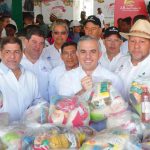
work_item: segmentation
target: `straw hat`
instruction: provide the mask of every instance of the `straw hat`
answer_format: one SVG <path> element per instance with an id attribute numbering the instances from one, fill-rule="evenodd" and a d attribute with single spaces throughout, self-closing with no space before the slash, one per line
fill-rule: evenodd
<path id="1" fill-rule="evenodd" d="M 146 20 L 138 19 L 140 20 L 137 20 L 133 26 L 131 28 L 129 33 L 126 33 L 120 32 L 121 36 L 122 36 L 127 39 L 130 37 L 128 36 L 134 36 L 141 37 L 145 38 L 150 39 L 150 22 L 149 22 Z"/>

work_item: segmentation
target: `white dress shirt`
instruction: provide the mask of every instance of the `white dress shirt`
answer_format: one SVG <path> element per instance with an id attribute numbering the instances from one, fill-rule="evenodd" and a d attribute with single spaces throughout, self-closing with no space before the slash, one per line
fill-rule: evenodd
<path id="1" fill-rule="evenodd" d="M 121 53 L 117 54 L 114 58 L 113 56 L 113 59 L 110 61 L 106 52 L 103 52 L 101 58 L 100 56 L 99 62 L 103 67 L 113 72 L 115 71 L 118 65 L 118 62 L 119 64 L 123 56 Z"/>
<path id="2" fill-rule="evenodd" d="M 132 81 L 133 81 L 140 78 L 144 78 L 148 76 L 150 76 L 150 55 L 143 60 L 142 62 L 138 63 L 138 65 L 134 66 L 133 65 L 131 61 L 131 56 L 129 55 L 125 57 L 124 56 L 124 60 L 123 58 L 121 62 L 120 60 L 119 66 L 117 68 L 116 72 L 122 79 L 124 83 L 125 87 L 125 93 L 127 101 L 129 98 L 129 94 L 130 88 Z"/>
<path id="3" fill-rule="evenodd" d="M 48 89 L 49 79 L 49 75 L 51 72 L 51 68 L 52 70 L 51 64 L 47 60 L 40 57 L 34 64 L 28 59 L 27 58 L 24 54 L 23 57 L 21 61 L 21 63 L 24 67 L 26 69 L 34 73 L 37 77 L 38 78 L 39 90 L 42 96 L 45 100 L 49 101 Z"/>
<path id="4" fill-rule="evenodd" d="M 74 95 L 82 89 L 81 80 L 82 78 L 86 76 L 86 74 L 84 70 L 83 70 L 81 66 L 79 67 L 66 72 L 61 78 L 59 82 L 59 87 L 58 91 L 59 95 L 70 96 Z M 123 88 L 123 84 L 121 80 L 118 76 L 106 69 L 99 65 L 98 65 L 96 69 L 94 70 L 92 74 L 92 78 L 93 82 L 98 82 L 106 80 L 111 81 L 113 86 L 122 94 L 124 89 Z"/>
<path id="5" fill-rule="evenodd" d="M 100 51 L 103 52 L 101 53 L 106 52 L 106 48 L 104 44 L 102 39 L 100 37 L 99 41 L 100 45 Z"/>
<path id="6" fill-rule="evenodd" d="M 50 75 L 49 76 L 49 97 L 50 101 L 53 96 L 57 96 L 58 94 L 59 81 L 60 79 L 67 70 L 66 69 L 64 64 L 62 64 L 56 67 L 52 70 Z"/>
<path id="7" fill-rule="evenodd" d="M 38 88 L 38 84 L 36 76 L 32 73 L 28 71 L 21 67 L 21 75 L 18 80 L 16 78 L 13 72 L 2 63 L 0 65 L 0 91 L 2 92 L 3 98 L 3 105 L 0 109 L 0 113 L 3 112 L 8 112 L 10 116 L 10 121 L 19 121 L 21 118 L 23 114 L 28 108 L 30 106 L 37 103 L 41 98 Z"/>
<path id="8" fill-rule="evenodd" d="M 60 53 L 61 55 L 61 50 L 58 51 L 55 47 L 54 45 L 55 44 L 51 45 L 43 49 L 42 56 L 44 58 L 45 58 L 51 63 L 52 67 L 53 68 L 63 63 L 62 58 L 61 60 L 61 56 Z"/>

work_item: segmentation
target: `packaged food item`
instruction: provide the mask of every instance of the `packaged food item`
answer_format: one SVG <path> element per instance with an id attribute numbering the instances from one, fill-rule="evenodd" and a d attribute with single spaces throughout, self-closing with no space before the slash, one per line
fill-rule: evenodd
<path id="1" fill-rule="evenodd" d="M 48 122 L 49 106 L 49 105 L 46 101 L 42 101 L 44 102 L 41 102 L 33 106 L 32 106 L 28 109 L 27 110 L 24 114 L 22 119 L 23 123 L 27 124 L 34 123 L 38 123 L 43 124 Z"/>
<path id="2" fill-rule="evenodd" d="M 136 136 L 132 135 L 125 130 L 123 130 L 119 128 L 112 128 L 112 129 L 101 131 L 103 132 L 100 132 L 94 137 L 84 143 L 80 149 L 81 150 L 96 150 L 94 149 L 103 150 L 108 150 L 106 149 L 113 150 L 128 150 L 132 149 L 137 150 L 141 150 L 141 144 L 139 144 L 139 139 L 136 138 Z"/>
<path id="3" fill-rule="evenodd" d="M 54 105 L 51 105 L 50 108 L 48 120 L 49 120 L 49 123 L 56 125 L 64 125 L 70 127 L 74 127 L 79 126 L 88 125 L 89 121 L 89 107 L 87 103 L 88 102 L 80 101 L 79 100 L 77 96 L 73 96 L 75 97 L 69 97 L 63 98 L 57 101 L 58 102 Z"/>
<path id="4" fill-rule="evenodd" d="M 143 88 L 147 88 L 148 92 L 150 91 L 150 78 L 148 77 L 144 77 L 146 78 L 139 78 L 134 81 L 131 83 L 130 92 L 130 101 L 129 101 L 131 105 L 133 110 L 136 111 L 136 114 L 137 112 L 142 119 L 142 98 Z"/>

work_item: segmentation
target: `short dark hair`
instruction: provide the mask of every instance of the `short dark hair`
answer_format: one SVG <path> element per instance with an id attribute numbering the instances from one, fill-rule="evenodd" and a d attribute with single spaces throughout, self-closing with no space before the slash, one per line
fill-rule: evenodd
<path id="1" fill-rule="evenodd" d="M 137 20 L 141 19 L 146 20 L 149 18 L 147 16 L 143 15 L 138 15 L 134 16 L 133 21 L 133 25 Z"/>
<path id="2" fill-rule="evenodd" d="M 45 36 L 44 33 L 41 29 L 37 28 L 32 28 L 32 30 L 29 30 L 26 34 L 26 39 L 30 40 L 29 39 L 33 36 L 31 35 L 38 35 L 36 36 L 43 37 L 45 40 Z"/>
<path id="3" fill-rule="evenodd" d="M 1 51 L 2 50 L 6 44 L 18 44 L 20 47 L 21 51 L 23 51 L 22 41 L 17 37 L 6 37 L 2 38 L 0 46 Z"/>
<path id="4" fill-rule="evenodd" d="M 61 47 L 61 52 L 63 53 L 64 48 L 68 46 L 74 46 L 77 50 L 77 43 L 76 43 L 72 41 L 68 42 L 65 42 Z"/>
<path id="5" fill-rule="evenodd" d="M 132 18 L 130 17 L 125 17 L 127 18 L 123 18 L 122 21 L 128 23 L 126 24 L 131 25 L 132 21 Z"/>

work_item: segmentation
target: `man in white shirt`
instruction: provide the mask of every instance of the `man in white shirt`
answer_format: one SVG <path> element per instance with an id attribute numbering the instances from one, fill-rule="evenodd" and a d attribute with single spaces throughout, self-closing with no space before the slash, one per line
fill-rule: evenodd
<path id="1" fill-rule="evenodd" d="M 78 68 L 70 70 L 63 75 L 60 80 L 59 85 L 58 93 L 61 95 L 67 96 L 71 96 L 76 94 L 80 95 L 89 89 L 92 88 L 93 83 L 97 81 L 109 80 L 113 85 L 119 92 L 123 93 L 122 89 L 123 86 L 121 81 L 119 77 L 108 70 L 104 68 L 99 64 L 98 65 L 98 61 L 101 55 L 99 42 L 95 38 L 88 36 L 85 36 L 81 37 L 78 43 L 78 45 L 77 54 L 80 66 Z"/>
<path id="2" fill-rule="evenodd" d="M 54 68 L 51 72 L 50 76 L 49 91 L 49 98 L 50 100 L 54 97 L 58 95 L 59 80 L 61 77 L 65 72 L 75 68 L 78 67 L 79 63 L 78 64 L 78 59 L 76 54 L 77 48 L 77 44 L 74 42 L 66 42 L 62 45 L 61 50 L 61 57 L 64 63 Z"/>
<path id="3" fill-rule="evenodd" d="M 65 41 L 66 43 L 67 37 L 68 39 L 68 34 L 69 30 L 67 24 L 63 21 L 57 20 L 59 21 L 55 21 L 52 26 L 52 36 L 54 40 L 54 44 L 49 46 L 45 48 L 44 49 L 42 54 L 44 58 L 48 59 L 50 62 L 53 68 L 59 65 L 63 62 L 60 55 L 61 51 L 61 46 L 62 46 Z"/>
<path id="4" fill-rule="evenodd" d="M 118 28 L 117 28 L 113 26 L 108 28 L 107 28 L 104 33 L 104 44 L 106 48 L 106 52 L 103 52 L 101 57 L 99 61 L 100 64 L 104 67 L 113 72 L 115 71 L 117 66 L 121 59 L 122 59 L 123 55 L 120 51 L 120 47 L 122 43 L 121 36 L 119 33 L 119 32 Z"/>
<path id="5" fill-rule="evenodd" d="M 46 59 L 41 56 L 45 43 L 44 33 L 39 29 L 37 28 L 33 28 L 33 29 L 28 31 L 26 36 L 25 43 L 25 48 L 23 57 L 21 61 L 21 63 L 26 69 L 31 71 L 32 72 L 36 75 L 38 79 L 39 89 L 42 96 L 45 100 L 49 101 L 48 89 L 49 79 L 49 75 L 51 71 L 52 68 L 50 62 Z"/>
<path id="6" fill-rule="evenodd" d="M 150 76 L 150 64 L 149 66 L 150 60 L 150 54 L 149 56 L 150 50 L 150 24 L 148 21 L 139 19 L 141 20 L 136 21 L 135 23 L 132 27 L 129 33 L 123 34 L 121 35 L 128 39 L 128 44 L 129 52 L 130 54 L 126 57 L 124 58 L 125 60 L 120 61 L 119 66 L 118 66 L 116 71 L 120 76 L 124 82 L 125 87 L 125 91 L 126 99 L 129 100 L 129 92 L 131 84 L 131 82 L 139 78 L 145 78 L 146 76 Z"/>
<path id="7" fill-rule="evenodd" d="M 102 27 L 103 29 L 105 26 L 105 18 L 103 13 L 102 12 L 101 8 L 98 8 L 97 11 L 97 16 L 95 17 L 98 17 L 100 19 Z"/>
<path id="8" fill-rule="evenodd" d="M 95 38 L 98 39 L 101 46 L 101 51 L 104 52 L 106 51 L 106 49 L 104 45 L 102 38 L 101 40 L 102 32 L 101 23 L 99 19 L 100 18 L 95 17 L 97 16 L 92 15 L 88 17 L 84 24 L 85 35 L 87 35 Z"/>
<path id="9" fill-rule="evenodd" d="M 0 74 L 0 90 L 2 94 L 2 97 L 0 109 L 0 113 L 6 112 L 8 113 L 10 117 L 10 121 L 19 121 L 21 118 L 24 112 L 25 111 L 32 105 L 38 103 L 41 98 L 38 88 L 38 84 L 36 76 L 22 67 L 21 68 L 20 63 L 23 53 L 21 40 L 15 37 L 7 37 L 3 39 L 2 39 L 0 48 L 1 48 L 0 54 L 1 53 Z"/>

